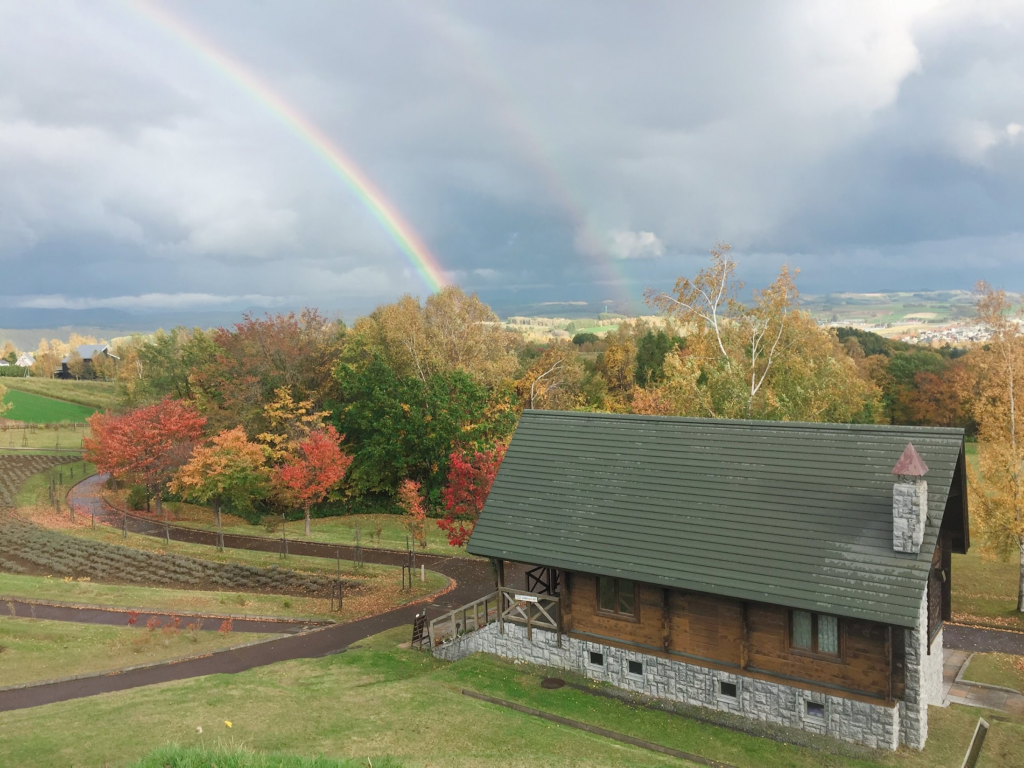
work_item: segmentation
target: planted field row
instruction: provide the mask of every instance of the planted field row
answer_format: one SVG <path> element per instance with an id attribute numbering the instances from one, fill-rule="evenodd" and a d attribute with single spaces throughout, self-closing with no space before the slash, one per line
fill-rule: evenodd
<path id="1" fill-rule="evenodd" d="M 145 585 L 174 586 L 189 589 L 225 589 L 241 591 L 296 595 L 318 595 L 328 592 L 331 581 L 321 576 L 306 574 L 274 566 L 263 567 L 234 563 L 219 563 L 173 554 L 148 552 L 71 536 L 37 526 L 19 518 L 9 516 L 0 519 L 0 570 L 7 570 L 8 563 L 20 567 L 25 563 L 32 569 L 55 575 Z M 359 582 L 349 580 L 345 586 L 354 587 Z"/>
<path id="2" fill-rule="evenodd" d="M 15 499 L 19 489 L 28 478 L 56 466 L 76 460 L 75 457 L 40 455 L 10 455 L 0 454 L 0 508 L 14 505 Z"/>

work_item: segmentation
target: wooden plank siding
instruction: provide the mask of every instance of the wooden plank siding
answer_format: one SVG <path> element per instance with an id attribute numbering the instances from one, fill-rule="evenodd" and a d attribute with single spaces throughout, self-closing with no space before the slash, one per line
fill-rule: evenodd
<path id="1" fill-rule="evenodd" d="M 597 608 L 597 578 L 590 574 L 574 572 L 564 579 L 561 595 L 564 629 L 570 636 L 702 666 L 734 672 L 779 683 L 879 703 L 902 695 L 902 681 L 890 672 L 894 658 L 891 636 L 903 630 L 875 622 L 844 618 L 840 620 L 840 657 L 834 661 L 792 651 L 789 647 L 789 612 L 787 608 L 637 583 L 638 614 L 635 621 L 600 613 Z"/>

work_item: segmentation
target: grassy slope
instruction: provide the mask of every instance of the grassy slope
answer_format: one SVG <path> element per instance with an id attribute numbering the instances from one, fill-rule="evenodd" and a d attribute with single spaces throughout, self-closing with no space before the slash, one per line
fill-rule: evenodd
<path id="1" fill-rule="evenodd" d="M 55 449 L 76 449 L 80 450 L 83 444 L 83 438 L 89 434 L 89 428 L 47 425 L 31 426 L 27 428 L 5 428 L 0 424 L 0 453 L 24 453 L 25 448 L 35 449 L 42 453 L 51 452 Z"/>
<path id="2" fill-rule="evenodd" d="M 539 670 L 480 655 L 449 666 L 420 652 L 397 649 L 396 644 L 407 639 L 408 627 L 365 640 L 342 655 L 286 662 L 234 675 L 212 676 L 0 714 L 0 764 L 46 766 L 125 765 L 169 741 L 186 747 L 222 743 L 275 752 L 346 758 L 388 755 L 409 766 L 505 766 L 512 768 L 542 766 L 683 766 L 679 760 L 619 744 L 462 696 L 459 690 L 468 688 L 747 768 L 869 768 L 884 766 L 942 768 L 959 766 L 979 711 L 960 707 L 930 709 L 931 738 L 925 753 L 868 754 L 856 759 L 761 739 L 660 712 L 634 708 L 567 688 L 550 692 L 539 688 Z M 996 721 L 992 731 L 1011 749 L 1024 749 L 1024 729 Z"/>
<path id="3" fill-rule="evenodd" d="M 167 632 L 137 628 L 90 625 L 20 618 L 0 617 L 0 685 L 12 685 L 98 671 L 207 652 L 218 648 L 267 637 L 255 634 L 222 634 L 218 632 Z"/>
<path id="4" fill-rule="evenodd" d="M 39 424 L 53 424 L 63 422 L 83 422 L 95 412 L 94 408 L 38 395 L 10 388 L 4 396 L 4 402 L 12 406 L 3 416 L 8 419 Z"/>
<path id="5" fill-rule="evenodd" d="M 998 653 L 977 653 L 971 659 L 968 667 L 964 675 L 964 679 L 987 684 L 1011 688 L 1024 692 L 1024 659 L 1013 655 Z"/>
<path id="6" fill-rule="evenodd" d="M 371 768 L 402 768 L 402 764 L 389 758 L 341 760 L 335 760 L 319 756 L 309 758 L 259 752 L 246 749 L 209 749 L 201 747 L 183 747 L 172 745 L 155 751 L 133 765 L 133 768 L 209 768 L 214 765 L 218 768 Z"/>
<path id="7" fill-rule="evenodd" d="M 80 460 L 57 466 L 28 478 L 18 491 L 15 502 L 18 507 L 22 507 L 48 503 L 48 488 L 51 478 L 56 482 L 62 506 L 67 492 L 72 486 L 87 476 L 95 472 L 94 464 Z"/>
<path id="8" fill-rule="evenodd" d="M 9 378 L 5 377 L 0 382 L 9 389 L 57 399 L 99 410 L 117 407 L 118 403 L 115 383 L 109 382 L 30 378 Z"/>
<path id="9" fill-rule="evenodd" d="M 954 621 L 1013 629 L 1024 631 L 1024 618 L 1016 609 L 1019 567 L 1016 563 L 983 559 L 978 546 L 973 546 L 969 555 L 952 555 L 952 609 Z"/>

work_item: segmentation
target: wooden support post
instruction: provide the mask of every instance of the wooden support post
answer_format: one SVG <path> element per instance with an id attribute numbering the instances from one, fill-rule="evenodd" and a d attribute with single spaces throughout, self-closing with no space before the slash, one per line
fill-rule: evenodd
<path id="1" fill-rule="evenodd" d="M 741 621 L 741 629 L 740 666 L 744 671 L 749 666 L 750 644 L 748 621 L 749 603 L 745 601 L 741 605 L 740 615 Z"/>
<path id="2" fill-rule="evenodd" d="M 503 619 L 504 607 L 504 593 L 501 591 L 504 586 L 504 562 L 500 559 L 491 559 L 495 569 L 498 592 L 498 606 L 497 610 L 498 614 L 499 633 L 504 635 L 504 623 Z"/>
<path id="3" fill-rule="evenodd" d="M 671 622 L 670 609 L 671 593 L 669 588 L 663 588 L 662 613 L 662 640 L 663 652 L 668 653 L 671 643 Z"/>
<path id="4" fill-rule="evenodd" d="M 893 701 L 893 682 L 894 664 L 892 634 L 892 627 L 887 625 L 885 636 L 885 654 L 888 666 L 887 684 L 886 701 Z"/>

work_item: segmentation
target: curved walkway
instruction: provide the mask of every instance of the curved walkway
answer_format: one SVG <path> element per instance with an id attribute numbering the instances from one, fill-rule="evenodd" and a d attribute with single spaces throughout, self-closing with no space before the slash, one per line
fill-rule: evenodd
<path id="1" fill-rule="evenodd" d="M 339 652 L 359 640 L 405 624 L 411 624 L 416 614 L 424 610 L 424 604 L 411 604 L 377 615 L 343 624 L 332 625 L 287 637 L 175 664 L 127 671 L 120 674 L 69 681 L 0 693 L 0 711 L 25 708 L 104 693 L 211 674 L 234 673 L 282 661 L 323 656 Z M 494 589 L 494 577 L 489 563 L 474 559 L 420 554 L 416 556 L 417 562 L 452 579 L 456 586 L 426 606 L 431 612 L 442 613 L 481 597 Z M 105 482 L 101 476 L 92 476 L 73 487 L 67 498 L 82 512 L 95 514 L 119 526 L 123 517 L 95 493 L 95 485 Z M 289 554 L 335 558 L 340 551 L 342 558 L 353 559 L 354 548 L 313 542 L 289 541 Z M 280 543 L 276 539 L 225 534 L 224 547 L 277 552 Z M 170 526 L 172 540 L 216 545 L 216 533 Z M 406 562 L 405 552 L 362 549 L 363 561 L 388 565 L 400 565 Z M 128 516 L 128 528 L 134 532 L 164 537 L 164 525 Z"/>
<path id="2" fill-rule="evenodd" d="M 144 628 L 152 618 L 164 625 L 177 619 L 186 625 L 195 623 L 197 631 L 218 631 L 223 621 L 230 620 L 232 632 L 277 634 L 282 633 L 293 634 L 308 631 L 317 627 L 334 625 L 334 621 L 280 617 L 202 614 L 187 612 L 159 611 L 70 603 L 15 597 L 0 597 L 0 614 L 12 617 L 116 626 L 134 625 Z"/>

